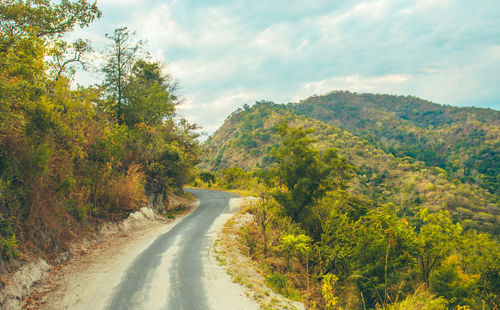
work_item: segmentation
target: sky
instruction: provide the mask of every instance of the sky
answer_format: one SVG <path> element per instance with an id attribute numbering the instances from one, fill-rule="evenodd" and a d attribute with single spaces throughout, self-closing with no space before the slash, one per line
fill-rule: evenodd
<path id="1" fill-rule="evenodd" d="M 72 35 L 91 39 L 98 51 L 109 43 L 104 34 L 113 32 L 115 28 L 125 26 L 136 33 L 136 38 L 148 41 L 147 48 L 153 59 L 166 62 L 168 70 L 180 83 L 184 102 L 179 108 L 180 115 L 203 127 L 205 132 L 212 133 L 220 126 L 230 113 L 243 105 L 265 100 L 281 103 L 296 102 L 315 94 L 323 94 L 335 90 L 417 96 L 438 103 L 459 106 L 476 106 L 500 109 L 500 0 L 368 0 L 364 1 L 320 0 L 295 1 L 291 0 L 141 0 L 97 0 L 104 17 L 87 28 L 77 31 Z M 83 84 L 94 83 L 100 78 L 96 75 L 82 74 L 76 80 Z"/>

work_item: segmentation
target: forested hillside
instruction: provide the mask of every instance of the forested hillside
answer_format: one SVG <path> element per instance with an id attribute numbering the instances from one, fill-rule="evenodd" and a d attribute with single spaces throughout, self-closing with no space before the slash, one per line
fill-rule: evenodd
<path id="1" fill-rule="evenodd" d="M 161 211 L 165 209 L 167 196 L 173 193 L 182 194 L 181 186 L 189 179 L 190 169 L 198 162 L 199 148 L 195 126 L 175 117 L 176 106 L 179 102 L 175 81 L 165 70 L 164 65 L 145 56 L 144 47 L 127 28 L 120 28 L 108 35 L 109 47 L 104 53 L 105 65 L 92 68 L 103 73 L 104 80 L 92 87 L 71 87 L 75 72 L 97 63 L 90 42 L 82 40 L 68 42 L 65 35 L 77 27 L 85 27 L 102 15 L 95 4 L 84 1 L 25 1 L 9 0 L 0 2 L 0 266 L 17 258 L 28 259 L 30 254 L 51 258 L 67 248 L 68 244 L 81 233 L 104 221 L 122 219 L 149 201 Z"/>
<path id="2" fill-rule="evenodd" d="M 320 150 L 332 147 L 352 165 L 356 167 L 355 176 L 351 181 L 351 191 L 365 195 L 377 203 L 393 202 L 400 206 L 402 214 L 416 214 L 417 207 L 426 207 L 432 210 L 447 210 L 466 227 L 472 227 L 498 234 L 498 214 L 499 196 L 474 183 L 464 182 L 449 172 L 439 167 L 429 167 L 423 162 L 410 157 L 397 157 L 374 145 L 365 139 L 338 128 L 317 120 L 300 116 L 289 110 L 289 106 L 279 105 L 268 102 L 259 102 L 251 108 L 235 113 L 228 118 L 225 123 L 207 142 L 208 154 L 203 163 L 202 168 L 216 170 L 220 170 L 232 167 L 239 167 L 248 170 L 255 168 L 270 168 L 274 161 L 271 151 L 279 145 L 281 139 L 274 128 L 284 121 L 288 121 L 289 125 L 315 129 L 311 136 L 316 139 L 315 146 Z"/>
<path id="3" fill-rule="evenodd" d="M 466 153 L 468 144 L 473 149 L 486 149 L 498 142 L 496 119 L 496 111 L 442 107 L 444 116 L 420 118 L 420 128 L 396 117 L 396 113 L 374 108 L 369 113 L 359 112 L 359 118 L 375 123 L 372 129 L 387 133 L 375 139 L 357 129 L 355 111 L 348 117 L 334 110 L 350 111 L 349 102 L 332 107 L 327 103 L 304 103 L 280 105 L 269 102 L 258 102 L 252 107 L 246 106 L 230 115 L 222 126 L 206 143 L 208 155 L 200 166 L 201 171 L 194 184 L 228 189 L 241 189 L 259 196 L 261 200 L 233 221 L 245 223 L 238 233 L 240 250 L 253 260 L 271 288 L 285 296 L 302 300 L 308 309 L 498 309 L 500 255 L 498 214 L 500 202 L 496 188 L 492 189 L 483 176 L 475 179 L 465 178 L 445 164 L 440 167 L 411 156 L 391 153 L 384 146 L 399 147 L 395 140 L 389 140 L 390 134 L 423 128 L 429 135 L 426 143 L 414 146 L 418 154 L 440 134 L 443 138 L 452 126 L 468 130 L 468 121 L 475 128 L 483 128 L 486 134 L 459 147 L 449 145 L 440 154 L 453 148 L 446 156 Z M 420 101 L 422 109 L 441 107 L 417 99 L 388 96 L 373 96 L 377 99 Z M 345 96 L 362 100 L 371 96 L 340 93 L 322 97 L 314 97 L 308 100 L 326 100 L 331 96 Z M 342 129 L 321 120 L 344 121 Z M 380 106 L 390 110 L 406 109 L 381 102 Z M 403 137 L 402 142 L 413 145 Z M 452 143 L 448 139 L 441 144 Z"/>
<path id="4" fill-rule="evenodd" d="M 467 183 L 476 184 L 493 192 L 500 191 L 500 111 L 481 108 L 462 108 L 439 105 L 414 97 L 393 96 L 389 95 L 357 94 L 346 92 L 333 92 L 324 96 L 313 96 L 299 103 L 287 105 L 288 109 L 301 115 L 319 120 L 346 130 L 363 138 L 387 152 L 399 157 L 407 156 L 424 162 L 427 166 L 444 168 L 455 178 Z"/>

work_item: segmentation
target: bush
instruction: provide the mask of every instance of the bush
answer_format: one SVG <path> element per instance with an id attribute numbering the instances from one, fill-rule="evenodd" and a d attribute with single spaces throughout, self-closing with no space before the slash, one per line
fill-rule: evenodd
<path id="1" fill-rule="evenodd" d="M 284 275 L 277 273 L 273 273 L 271 274 L 266 276 L 266 280 L 270 287 L 277 292 L 283 295 L 286 295 L 287 287 L 287 279 Z"/>
<path id="2" fill-rule="evenodd" d="M 18 256 L 19 255 L 17 251 L 18 243 L 16 238 L 13 234 L 12 236 L 8 238 L 0 237 L 0 254 L 3 259 L 17 258 Z"/>
<path id="3" fill-rule="evenodd" d="M 145 177 L 142 171 L 140 171 L 138 166 L 132 165 L 128 170 L 126 175 L 112 180 L 109 185 L 109 189 L 105 193 L 103 198 L 106 206 L 110 209 L 108 211 L 112 217 L 116 213 L 125 213 L 128 211 L 139 209 L 140 205 L 147 201 L 143 186 Z"/>
<path id="4" fill-rule="evenodd" d="M 0 213 L 0 257 L 4 259 L 16 258 L 18 255 L 17 249 L 18 245 L 18 242 L 12 228 L 12 219 L 3 217 Z"/>
<path id="5" fill-rule="evenodd" d="M 473 275 L 471 276 L 464 273 L 460 265 L 458 256 L 452 255 L 446 259 L 440 269 L 436 270 L 430 277 L 430 283 L 431 291 L 447 299 L 450 303 L 450 307 L 454 308 L 458 306 L 471 306 L 475 309 L 477 305 L 475 300 L 476 294 L 476 290 L 479 280 L 479 275 Z"/>
<path id="6" fill-rule="evenodd" d="M 259 243 L 259 234 L 256 225 L 252 223 L 248 225 L 243 227 L 241 231 L 242 243 L 247 247 L 248 255 L 249 257 L 253 257 L 256 251 L 257 247 Z"/>
<path id="7" fill-rule="evenodd" d="M 300 300 L 300 297 L 297 291 L 296 291 L 289 285 L 287 277 L 279 273 L 274 272 L 276 273 L 270 273 L 272 274 L 266 276 L 266 281 L 271 288 L 276 292 L 292 300 Z"/>
<path id="8" fill-rule="evenodd" d="M 443 310 L 448 309 L 448 302 L 442 297 L 436 297 L 427 290 L 423 289 L 423 286 L 417 289 L 412 295 L 408 296 L 403 300 L 390 305 L 389 305 L 383 309 L 388 310 L 405 310 L 410 309 L 433 310 Z"/>
<path id="9" fill-rule="evenodd" d="M 207 171 L 202 171 L 204 172 L 200 172 L 199 177 L 201 180 L 202 181 L 208 185 L 209 187 L 216 182 L 216 178 L 215 174 L 212 173 Z"/>

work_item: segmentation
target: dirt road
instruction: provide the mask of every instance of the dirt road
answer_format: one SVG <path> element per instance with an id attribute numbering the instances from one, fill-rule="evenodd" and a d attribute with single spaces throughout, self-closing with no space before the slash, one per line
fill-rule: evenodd
<path id="1" fill-rule="evenodd" d="M 62 271 L 64 275 L 53 284 L 56 288 L 46 296 L 45 309 L 184 309 L 188 310 L 205 309 L 258 309 L 258 305 L 252 300 L 245 296 L 244 289 L 231 281 L 223 268 L 217 265 L 210 248 L 217 232 L 234 211 L 229 202 L 237 195 L 222 192 L 192 189 L 187 189 L 200 200 L 199 206 L 190 214 L 184 218 L 166 226 L 151 227 L 142 232 L 143 236 L 136 236 L 110 245 L 99 252 L 93 253 L 74 266 L 68 266 L 66 271 Z"/>

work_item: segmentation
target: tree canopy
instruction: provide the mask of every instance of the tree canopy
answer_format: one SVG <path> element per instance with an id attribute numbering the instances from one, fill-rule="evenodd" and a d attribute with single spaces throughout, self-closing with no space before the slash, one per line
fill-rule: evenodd
<path id="1" fill-rule="evenodd" d="M 187 182 L 201 152 L 197 138 L 196 126 L 176 117 L 175 105 L 180 101 L 175 80 L 167 73 L 164 64 L 153 62 L 137 52 L 142 45 L 136 42 L 127 28 L 118 28 L 111 37 L 113 43 L 108 52 L 108 63 L 101 70 L 107 74 L 102 84 L 97 86 L 71 88 L 71 79 L 78 70 L 86 69 L 89 63 L 85 56 L 92 51 L 91 42 L 81 40 L 66 42 L 64 35 L 78 26 L 85 27 L 101 15 L 95 3 L 85 1 L 8 0 L 0 2 L 0 257 L 0 266 L 22 253 L 52 257 L 64 250 L 75 236 L 104 220 L 118 220 L 148 203 L 162 213 L 169 213 L 168 196 L 175 194 L 182 195 L 182 185 Z"/>

